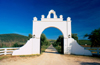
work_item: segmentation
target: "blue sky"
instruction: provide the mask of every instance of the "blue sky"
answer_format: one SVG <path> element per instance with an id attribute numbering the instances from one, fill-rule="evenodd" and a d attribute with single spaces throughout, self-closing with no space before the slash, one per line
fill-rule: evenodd
<path id="1" fill-rule="evenodd" d="M 83 37 L 87 32 L 88 34 L 95 29 L 99 28 L 100 26 L 100 0 L 0 0 L 0 34 L 16 33 L 19 34 L 23 35 L 28 36 L 29 33 L 32 33 L 32 21 L 34 16 L 35 18 L 35 15 L 38 19 L 39 20 L 41 19 L 41 15 L 43 15 L 43 13 L 46 17 L 48 13 L 48 11 L 50 11 L 52 9 L 56 11 L 57 16 L 62 15 L 63 15 L 65 21 L 67 17 L 71 17 L 72 21 L 72 33 L 77 33 L 79 38 L 80 39 L 84 39 Z M 58 29 L 54 28 L 49 28 L 45 30 L 44 31 L 44 32 L 48 39 L 55 39 L 60 35 L 62 34 Z M 51 30 L 56 32 L 54 32 L 50 33 Z"/>

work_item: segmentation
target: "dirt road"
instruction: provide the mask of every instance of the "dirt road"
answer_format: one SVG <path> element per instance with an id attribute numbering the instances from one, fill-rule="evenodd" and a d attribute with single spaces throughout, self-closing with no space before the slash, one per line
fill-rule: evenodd
<path id="1" fill-rule="evenodd" d="M 52 46 L 49 46 L 43 54 L 39 56 L 31 57 L 17 57 L 4 59 L 0 61 L 0 65 L 100 65 L 100 59 L 94 58 L 83 56 L 68 55 L 62 55 L 57 52 L 55 48 L 51 45 Z"/>

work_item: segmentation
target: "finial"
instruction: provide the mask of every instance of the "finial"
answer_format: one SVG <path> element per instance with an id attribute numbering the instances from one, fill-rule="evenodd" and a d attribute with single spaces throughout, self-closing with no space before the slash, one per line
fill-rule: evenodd
<path id="1" fill-rule="evenodd" d="M 42 15 L 42 19 L 43 18 L 46 16 Z"/>
<path id="2" fill-rule="evenodd" d="M 60 15 L 60 18 L 63 18 L 63 15 Z"/>
<path id="3" fill-rule="evenodd" d="M 37 17 L 32 18 L 35 20 L 33 21 L 37 21 Z"/>
<path id="4" fill-rule="evenodd" d="M 69 17 L 68 16 L 67 21 L 71 21 L 71 18 Z"/>

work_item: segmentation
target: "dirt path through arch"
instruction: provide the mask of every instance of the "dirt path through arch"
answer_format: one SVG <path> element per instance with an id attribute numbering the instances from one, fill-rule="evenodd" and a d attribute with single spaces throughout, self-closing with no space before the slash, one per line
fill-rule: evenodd
<path id="1" fill-rule="evenodd" d="M 82 56 L 68 55 L 62 55 L 57 52 L 55 48 L 51 45 L 45 50 L 45 51 L 42 55 L 33 57 L 16 57 L 4 59 L 0 61 L 0 65 L 100 65 L 100 59 L 90 57 Z"/>

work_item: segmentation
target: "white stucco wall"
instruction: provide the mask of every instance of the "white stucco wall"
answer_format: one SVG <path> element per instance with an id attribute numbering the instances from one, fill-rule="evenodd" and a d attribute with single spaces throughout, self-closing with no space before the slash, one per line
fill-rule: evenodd
<path id="1" fill-rule="evenodd" d="M 92 53 L 88 50 L 84 49 L 84 47 L 80 46 L 77 42 L 77 41 L 72 38 L 67 39 L 69 40 L 68 44 L 68 48 L 70 48 L 70 52 L 71 54 L 82 55 L 92 55 Z"/>
<path id="2" fill-rule="evenodd" d="M 12 55 L 25 55 L 36 54 L 40 54 L 39 49 L 40 51 L 40 44 L 36 44 L 41 42 L 38 40 L 40 39 L 30 38 L 32 39 L 28 40 L 26 44 L 17 50 L 14 51 Z"/>
<path id="3" fill-rule="evenodd" d="M 36 38 L 40 38 L 40 37 L 42 33 L 45 29 L 50 27 L 54 27 L 60 30 L 66 39 L 68 35 L 67 28 L 69 27 L 66 27 L 67 25 L 66 21 L 63 22 L 33 22 L 33 36 L 34 34 Z"/>

